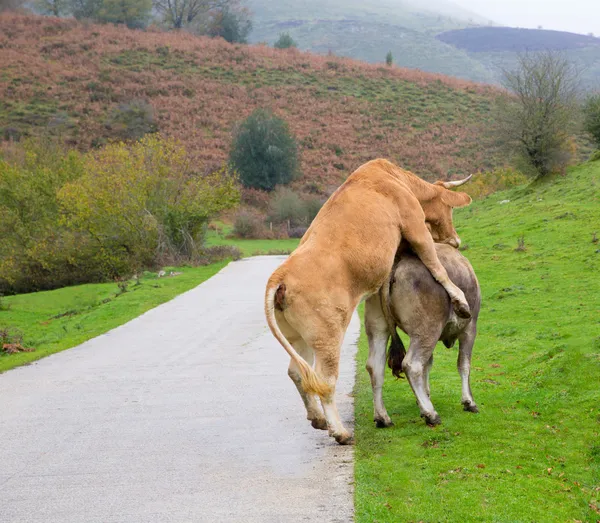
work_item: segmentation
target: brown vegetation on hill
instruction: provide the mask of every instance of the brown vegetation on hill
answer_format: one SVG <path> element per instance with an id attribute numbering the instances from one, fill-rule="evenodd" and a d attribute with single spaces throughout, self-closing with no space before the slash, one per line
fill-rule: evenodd
<path id="1" fill-rule="evenodd" d="M 222 40 L 193 36 L 185 32 L 137 31 L 120 26 L 87 24 L 71 20 L 13 14 L 0 15 L 0 133 L 8 137 L 46 132 L 58 133 L 71 144 L 84 150 L 115 138 L 106 121 L 120 104 L 145 99 L 153 108 L 156 127 L 165 135 L 178 138 L 209 171 L 227 159 L 234 126 L 258 107 L 267 107 L 288 121 L 301 146 L 301 176 L 293 185 L 302 191 L 326 194 L 360 164 L 375 157 L 386 157 L 428 179 L 489 169 L 497 163 L 480 139 L 491 117 L 491 105 L 498 92 L 492 88 L 447 77 L 393 67 L 382 67 L 330 56 L 316 56 L 293 49 L 278 50 L 263 46 L 231 45 Z"/>

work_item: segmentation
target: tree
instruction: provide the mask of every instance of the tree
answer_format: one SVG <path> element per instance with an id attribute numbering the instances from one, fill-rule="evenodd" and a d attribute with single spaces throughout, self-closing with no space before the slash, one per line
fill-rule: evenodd
<path id="1" fill-rule="evenodd" d="M 227 42 L 247 43 L 247 38 L 252 29 L 252 22 L 250 16 L 250 12 L 246 9 L 240 9 L 234 10 L 227 6 L 226 7 L 215 10 L 207 32 L 208 35 L 214 37 L 223 37 Z"/>
<path id="2" fill-rule="evenodd" d="M 189 25 L 196 21 L 199 17 L 206 16 L 213 11 L 230 7 L 234 7 L 239 2 L 236 0 L 153 0 L 154 9 L 163 16 L 165 23 L 176 29 L 180 29 Z"/>
<path id="3" fill-rule="evenodd" d="M 102 0 L 70 0 L 70 10 L 75 18 L 80 19 L 86 19 L 95 20 L 102 5 Z"/>
<path id="4" fill-rule="evenodd" d="M 0 13 L 4 11 L 16 10 L 17 9 L 22 6 L 23 2 L 22 0 L 0 0 Z"/>
<path id="5" fill-rule="evenodd" d="M 290 35 L 291 34 L 287 33 L 280 33 L 280 34 L 277 40 L 274 44 L 274 47 L 280 49 L 285 49 L 295 47 L 297 47 L 297 44 Z"/>
<path id="6" fill-rule="evenodd" d="M 144 28 L 147 24 L 150 18 L 152 7 L 152 0 L 101 0 L 98 10 L 94 18 L 99 22 L 121 24 L 125 24 L 130 28 Z"/>
<path id="7" fill-rule="evenodd" d="M 67 0 L 34 0 L 34 5 L 36 10 L 42 14 L 54 16 L 58 17 L 70 15 L 70 2 Z"/>
<path id="8" fill-rule="evenodd" d="M 598 92 L 589 96 L 586 100 L 584 106 L 584 128 L 592 137 L 597 147 L 600 148 L 600 92 Z"/>
<path id="9" fill-rule="evenodd" d="M 570 158 L 569 143 L 576 126 L 578 83 L 578 74 L 573 65 L 560 54 L 548 51 L 532 54 L 528 53 L 519 55 L 516 70 L 504 71 L 504 85 L 510 92 L 511 96 L 499 97 L 496 131 L 500 144 L 524 162 L 526 166 L 538 176 L 544 176 L 555 170 L 564 168 Z"/>
<path id="10" fill-rule="evenodd" d="M 388 51 L 387 55 L 386 56 L 386 65 L 391 66 L 393 63 L 393 56 L 391 51 Z"/>
<path id="11" fill-rule="evenodd" d="M 244 186 L 270 191 L 277 185 L 289 183 L 296 175 L 298 171 L 298 153 L 297 144 L 285 121 L 265 109 L 258 109 L 251 114 L 239 127 L 235 133 L 230 154 L 230 162 L 240 174 L 240 178 Z"/>

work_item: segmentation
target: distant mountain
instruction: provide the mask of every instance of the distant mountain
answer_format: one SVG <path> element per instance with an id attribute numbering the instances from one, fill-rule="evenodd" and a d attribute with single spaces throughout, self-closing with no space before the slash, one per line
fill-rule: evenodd
<path id="1" fill-rule="evenodd" d="M 445 32 L 437 36 L 438 40 L 468 53 L 470 58 L 479 62 L 499 80 L 502 74 L 502 69 L 510 69 L 516 66 L 518 53 L 551 50 L 561 52 L 574 63 L 581 72 L 581 79 L 584 87 L 595 89 L 600 88 L 600 38 L 592 36 L 559 31 L 515 28 L 505 27 L 473 27 Z"/>
<path id="2" fill-rule="evenodd" d="M 255 21 L 251 41 L 273 43 L 281 32 L 287 32 L 297 41 L 300 48 L 323 54 L 330 52 L 375 63 L 384 61 L 387 53 L 391 51 L 395 65 L 450 75 L 483 83 L 500 83 L 502 68 L 514 67 L 518 53 L 526 50 L 555 49 L 561 50 L 583 70 L 583 83 L 589 87 L 600 86 L 600 39 L 566 32 L 497 27 L 490 21 L 447 0 L 307 0 L 300 2 L 293 0 L 246 0 L 253 13 Z"/>
<path id="3" fill-rule="evenodd" d="M 388 51 L 392 52 L 395 64 L 405 67 L 416 68 L 426 71 L 446 74 L 482 82 L 493 82 L 493 75 L 464 51 L 436 39 L 436 35 L 452 30 L 465 28 L 472 24 L 487 23 L 485 19 L 446 0 L 376 0 L 367 2 L 356 0 L 306 0 L 302 2 L 291 0 L 246 0 L 254 15 L 254 29 L 251 35 L 251 41 L 273 43 L 281 32 L 288 32 L 298 43 L 300 48 L 323 54 L 330 52 L 371 62 L 383 62 Z"/>

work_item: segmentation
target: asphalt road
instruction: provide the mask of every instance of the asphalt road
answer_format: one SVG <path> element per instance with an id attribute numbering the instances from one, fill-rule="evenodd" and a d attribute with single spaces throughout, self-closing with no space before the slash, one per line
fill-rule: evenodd
<path id="1" fill-rule="evenodd" d="M 353 448 L 338 446 L 325 432 L 311 429 L 294 385 L 287 375 L 288 356 L 268 331 L 263 314 L 263 294 L 267 278 L 284 257 L 259 257 L 234 262 L 204 284 L 112 331 L 75 348 L 0 375 L 0 522 L 89 523 L 140 522 L 347 522 L 353 520 Z M 360 326 L 356 314 L 346 337 L 337 396 L 343 420 L 351 426 L 355 344 Z"/>

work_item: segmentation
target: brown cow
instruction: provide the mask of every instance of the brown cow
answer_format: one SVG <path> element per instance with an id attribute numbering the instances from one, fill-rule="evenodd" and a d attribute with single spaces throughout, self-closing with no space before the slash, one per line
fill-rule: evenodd
<path id="1" fill-rule="evenodd" d="M 466 411 L 479 412 L 472 395 L 469 381 L 472 350 L 476 335 L 476 326 L 481 300 L 479 284 L 470 263 L 454 248 L 448 245 L 436 245 L 437 256 L 451 278 L 464 292 L 471 310 L 472 319 L 459 318 L 453 310 L 446 292 L 433 278 L 430 273 L 417 256 L 409 252 L 403 252 L 393 272 L 391 291 L 389 295 L 390 309 L 396 325 L 410 336 L 410 346 L 406 356 L 401 341 L 392 343 L 388 357 L 388 363 L 397 377 L 404 371 L 416 397 L 422 416 L 430 426 L 442 422 L 430 399 L 429 375 L 433 360 L 433 352 L 438 339 L 450 348 L 459 339 L 458 369 L 462 383 L 462 403 Z M 374 419 L 377 427 L 386 427 L 393 424 L 385 408 L 382 395 L 387 343 L 390 333 L 388 323 L 382 311 L 380 298 L 375 296 L 368 299 L 365 305 L 365 326 L 369 343 L 369 355 L 367 366 L 373 389 Z"/>
<path id="2" fill-rule="evenodd" d="M 352 436 L 341 422 L 334 399 L 341 344 L 352 314 L 363 297 L 373 295 L 389 280 L 395 255 L 402 240 L 408 242 L 439 283 L 447 290 L 458 316 L 469 317 L 469 308 L 463 292 L 451 282 L 444 268 L 438 260 L 432 238 L 458 247 L 460 241 L 452 223 L 452 208 L 468 205 L 472 199 L 466 194 L 449 191 L 442 182 L 431 184 L 381 158 L 367 163 L 349 176 L 325 204 L 303 237 L 299 246 L 272 275 L 267 284 L 265 299 L 265 311 L 269 328 L 291 357 L 288 373 L 296 385 L 307 409 L 307 417 L 315 428 L 324 429 L 341 444 L 351 443 Z M 316 396 L 320 396 L 322 409 L 318 405 Z"/>

